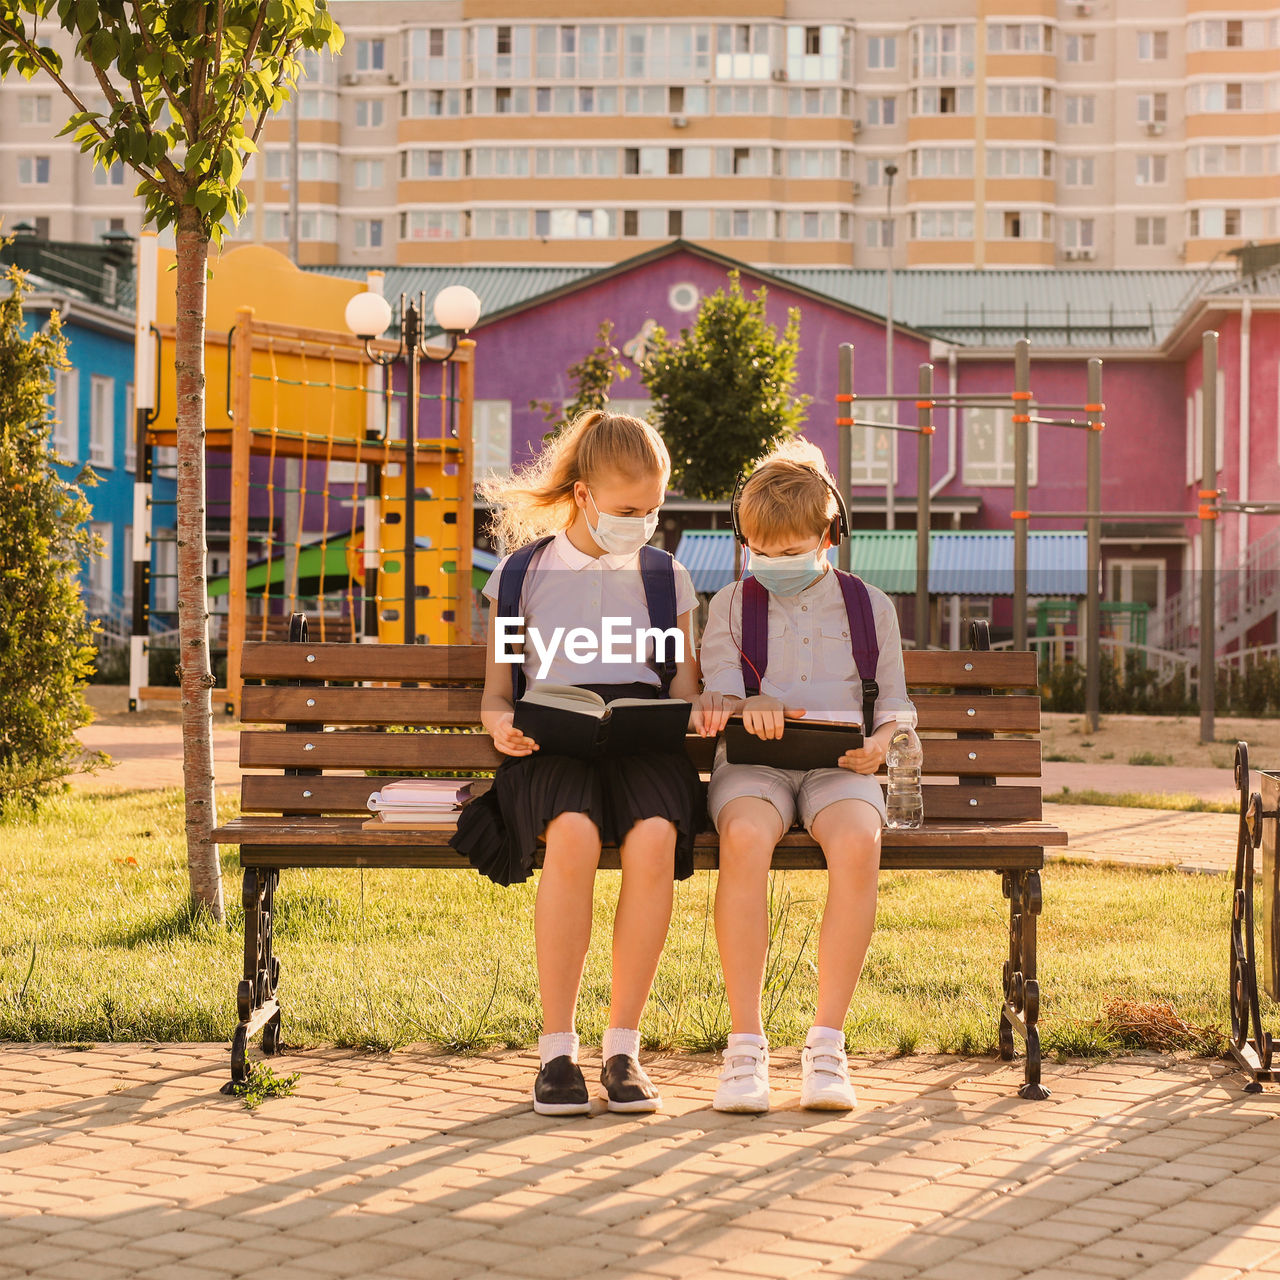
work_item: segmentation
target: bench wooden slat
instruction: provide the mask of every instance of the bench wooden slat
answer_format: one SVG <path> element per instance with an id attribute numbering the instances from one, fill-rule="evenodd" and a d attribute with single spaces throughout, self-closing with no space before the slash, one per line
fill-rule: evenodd
<path id="1" fill-rule="evenodd" d="M 448 831 L 397 831 L 393 824 L 367 830 L 363 828 L 364 819 L 357 817 L 280 818 L 246 816 L 215 829 L 214 840 L 220 843 L 250 845 L 259 848 L 391 848 L 398 847 L 448 848 Z M 1016 848 L 1066 844 L 1067 833 L 1044 822 L 932 822 L 912 831 L 885 830 L 881 839 L 884 848 L 908 845 L 941 850 L 979 843 L 992 848 Z M 814 849 L 812 839 L 802 830 L 783 835 L 779 848 Z M 715 849 L 719 841 L 714 832 L 704 832 L 695 838 L 695 848 Z"/>
<path id="2" fill-rule="evenodd" d="M 242 672 L 244 679 L 418 681 L 445 683 L 478 683 L 484 681 L 485 649 L 484 645 L 442 646 L 373 645 L 334 643 L 293 644 L 251 641 L 243 645 Z M 908 686 L 925 687 L 1032 689 L 1038 687 L 1037 657 L 1030 652 L 948 651 L 905 651 L 904 665 Z"/>
<path id="3" fill-rule="evenodd" d="M 452 850 L 432 850 L 420 847 L 412 851 L 341 848 L 285 850 L 246 846 L 241 848 L 240 863 L 245 868 L 326 868 L 471 870 Z M 936 850 L 921 847 L 883 848 L 879 867 L 882 871 L 917 870 L 1037 871 L 1044 866 L 1044 849 L 1038 846 L 1000 848 L 980 844 Z M 807 849 L 778 847 L 770 865 L 777 870 L 825 870 L 820 852 L 813 845 Z M 712 847 L 694 850 L 693 863 L 695 870 L 718 870 L 718 855 Z M 604 848 L 598 866 L 607 870 L 620 870 L 620 858 L 617 849 Z M 542 866 L 541 855 L 535 857 L 535 866 Z"/>
<path id="4" fill-rule="evenodd" d="M 370 768 L 403 770 L 480 769 L 495 768 L 503 759 L 487 734 L 387 733 L 353 731 L 323 732 L 244 731 L 240 734 L 240 765 L 247 768 L 262 767 L 322 769 L 327 768 Z M 1041 745 L 1038 739 L 925 739 L 923 772 L 931 775 L 1033 777 L 1040 776 Z M 710 769 L 715 740 L 690 737 L 686 741 L 689 756 L 700 769 Z"/>
<path id="5" fill-rule="evenodd" d="M 368 796 L 393 778 L 327 774 L 317 777 L 248 774 L 243 777 L 241 807 L 244 813 L 333 814 L 366 814 Z M 925 783 L 922 789 L 925 811 L 930 819 L 1004 821 L 1040 820 L 1042 814 L 1042 793 L 1038 786 L 1004 785 L 995 787 L 978 785 Z M 476 779 L 476 795 L 489 788 L 490 779 Z"/>
<path id="6" fill-rule="evenodd" d="M 397 688 L 248 686 L 244 689 L 240 717 L 245 724 L 398 725 L 477 725 L 480 717 L 481 689 L 458 687 L 430 688 Z M 953 731 L 1038 732 L 1040 725 L 1040 698 L 1035 695 L 976 696 L 960 693 L 940 695 L 920 694 L 914 697 L 921 729 L 928 731 Z"/>

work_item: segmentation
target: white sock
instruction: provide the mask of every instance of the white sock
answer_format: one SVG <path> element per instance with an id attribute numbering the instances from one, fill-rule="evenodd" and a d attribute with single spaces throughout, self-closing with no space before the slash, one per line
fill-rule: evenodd
<path id="1" fill-rule="evenodd" d="M 765 1036 L 750 1033 L 729 1033 L 726 1052 L 732 1054 L 734 1049 L 749 1047 L 761 1049 L 767 1053 L 768 1045 Z"/>
<path id="2" fill-rule="evenodd" d="M 638 1058 L 640 1046 L 640 1034 L 638 1030 L 615 1028 L 605 1029 L 602 1045 L 602 1056 L 606 1062 L 611 1058 L 620 1054 L 633 1058 Z"/>
<path id="3" fill-rule="evenodd" d="M 578 1060 L 579 1038 L 575 1032 L 562 1032 L 540 1036 L 538 1044 L 540 1061 L 542 1066 L 561 1056 L 568 1056 L 575 1064 Z"/>
<path id="4" fill-rule="evenodd" d="M 809 1031 L 806 1040 L 806 1047 L 814 1048 L 820 1043 L 828 1043 L 835 1040 L 839 1045 L 842 1052 L 844 1050 L 845 1038 L 843 1029 L 820 1026 L 815 1024 Z"/>

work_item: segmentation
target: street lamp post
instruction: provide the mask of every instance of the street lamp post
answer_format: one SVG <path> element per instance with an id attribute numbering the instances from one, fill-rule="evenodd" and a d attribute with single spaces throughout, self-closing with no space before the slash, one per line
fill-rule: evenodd
<path id="1" fill-rule="evenodd" d="M 447 364 L 452 358 L 460 340 L 478 321 L 482 305 L 474 292 L 465 286 L 453 285 L 441 290 L 434 300 L 433 313 L 437 324 L 449 338 L 449 348 L 443 357 L 433 355 L 423 340 L 423 316 L 425 309 L 425 293 L 420 293 L 417 303 L 400 296 L 400 337 L 397 350 L 388 354 L 375 353 L 371 344 L 389 327 L 392 317 L 391 307 L 379 293 L 367 292 L 353 296 L 346 306 L 345 319 L 350 331 L 363 340 L 367 358 L 384 369 L 404 361 L 406 367 L 408 408 L 405 447 L 405 494 L 403 575 L 404 589 L 404 644 L 417 643 L 416 614 L 417 587 L 416 580 L 416 456 L 419 433 L 420 370 L 423 362 Z M 465 493 L 459 500 L 468 501 L 471 495 Z"/>
<path id="2" fill-rule="evenodd" d="M 898 171 L 896 164 L 890 163 L 883 168 L 887 181 L 886 212 L 886 226 L 888 234 L 886 316 L 886 394 L 891 396 L 895 393 L 894 376 L 894 252 L 895 246 L 894 225 L 892 219 L 892 199 L 893 183 Z M 886 487 L 886 529 L 891 530 L 895 527 L 894 463 L 896 455 L 896 442 L 891 436 L 891 446 Z"/>

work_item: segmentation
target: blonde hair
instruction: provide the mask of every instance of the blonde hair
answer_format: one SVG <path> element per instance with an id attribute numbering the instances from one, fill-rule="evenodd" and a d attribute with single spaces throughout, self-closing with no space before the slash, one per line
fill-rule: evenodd
<path id="1" fill-rule="evenodd" d="M 745 535 L 764 542 L 779 541 L 791 536 L 809 536 L 825 532 L 838 512 L 834 491 L 835 482 L 818 447 L 800 436 L 783 444 L 758 462 L 743 487 L 739 502 L 739 524 Z"/>
<path id="2" fill-rule="evenodd" d="M 539 537 L 569 527 L 577 513 L 572 490 L 579 479 L 588 484 L 610 472 L 628 477 L 670 476 L 670 456 L 660 435 L 651 425 L 635 417 L 591 409 L 579 415 L 546 445 L 540 455 L 527 465 L 511 473 L 491 478 L 479 484 L 480 493 L 494 507 L 487 527 L 503 555 Z"/>

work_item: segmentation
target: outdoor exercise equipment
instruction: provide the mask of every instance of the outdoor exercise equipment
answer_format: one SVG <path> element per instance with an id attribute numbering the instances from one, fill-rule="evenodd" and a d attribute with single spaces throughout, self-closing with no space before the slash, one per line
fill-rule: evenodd
<path id="1" fill-rule="evenodd" d="M 985 407 L 1010 408 L 1014 434 L 1014 537 L 1013 648 L 1027 648 L 1027 542 L 1029 521 L 1079 519 L 1086 525 L 1088 570 L 1084 630 L 1086 661 L 1086 714 L 1089 731 L 1097 731 L 1099 720 L 1101 613 L 1101 521 L 1199 520 L 1203 588 L 1200 593 L 1199 658 L 1199 692 L 1202 743 L 1213 742 L 1216 601 L 1215 560 L 1215 523 L 1222 513 L 1280 514 L 1280 503 L 1225 501 L 1224 490 L 1208 487 L 1216 475 L 1217 410 L 1216 395 L 1203 396 L 1202 479 L 1196 511 L 1101 510 L 1101 434 L 1103 430 L 1102 361 L 1093 357 L 1087 361 L 1087 401 L 1083 404 L 1034 404 L 1030 375 L 1030 340 L 1021 338 L 1015 343 L 1014 386 L 1005 397 L 991 392 L 932 394 L 933 365 L 920 364 L 917 396 L 872 394 L 862 398 L 874 401 L 916 402 L 916 424 L 875 422 L 853 416 L 853 345 L 841 344 L 837 401 L 840 485 L 847 502 L 851 500 L 851 429 L 856 426 L 918 434 L 916 629 L 919 633 L 928 615 L 927 580 L 932 411 L 936 407 L 964 408 Z M 1029 454 L 1028 426 L 1032 424 L 1086 430 L 1086 509 L 1072 512 L 1028 509 Z M 1216 387 L 1219 334 L 1211 329 L 1202 335 L 1202 386 Z M 1084 419 L 1043 415 L 1079 412 Z M 927 635 L 916 634 L 917 647 L 927 644 Z M 847 549 L 840 567 L 847 568 Z"/>

